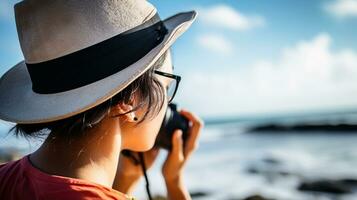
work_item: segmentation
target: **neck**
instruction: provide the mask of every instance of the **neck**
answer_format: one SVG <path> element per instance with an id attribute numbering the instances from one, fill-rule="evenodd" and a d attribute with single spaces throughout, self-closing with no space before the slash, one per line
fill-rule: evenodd
<path id="1" fill-rule="evenodd" d="M 45 173 L 56 175 L 82 179 L 97 183 L 111 188 L 114 180 L 121 150 L 121 138 L 119 122 L 118 118 L 105 118 L 101 123 L 84 133 L 84 136 L 69 141 L 58 137 L 54 137 L 54 134 L 50 134 L 40 148 L 29 156 L 33 165 Z"/>

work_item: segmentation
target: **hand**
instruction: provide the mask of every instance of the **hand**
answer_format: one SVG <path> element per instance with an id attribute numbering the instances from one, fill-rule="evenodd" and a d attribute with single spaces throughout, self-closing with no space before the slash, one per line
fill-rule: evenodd
<path id="1" fill-rule="evenodd" d="M 119 162 L 117 170 L 115 179 L 113 185 L 113 189 L 115 189 L 121 192 L 130 194 L 132 190 L 135 185 L 143 174 L 141 166 L 138 162 L 136 165 L 135 160 L 139 161 L 140 161 L 138 152 L 130 151 L 131 155 L 134 157 L 134 161 L 133 158 L 129 157 L 126 156 L 121 153 L 120 155 Z M 154 147 L 151 150 L 144 152 L 143 151 L 145 164 L 147 171 L 152 166 L 159 152 L 159 149 Z"/>
<path id="2" fill-rule="evenodd" d="M 175 130 L 172 139 L 172 148 L 168 155 L 166 160 L 162 168 L 162 172 L 165 179 L 166 184 L 168 192 L 169 199 L 191 199 L 186 189 L 183 184 L 182 179 L 182 172 L 185 164 L 194 151 L 198 148 L 198 140 L 201 130 L 204 125 L 203 121 L 197 116 L 190 112 L 185 110 L 181 110 L 180 113 L 181 114 L 188 119 L 191 125 L 188 131 L 188 137 L 183 146 L 182 132 L 181 130 Z"/>

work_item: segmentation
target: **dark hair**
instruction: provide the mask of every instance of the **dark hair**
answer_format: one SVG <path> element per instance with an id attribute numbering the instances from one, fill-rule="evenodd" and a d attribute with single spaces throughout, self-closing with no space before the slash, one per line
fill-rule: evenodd
<path id="1" fill-rule="evenodd" d="M 79 137 L 82 136 L 85 130 L 98 124 L 107 116 L 110 111 L 111 107 L 116 105 L 119 103 L 128 103 L 131 98 L 135 95 L 139 95 L 140 103 L 127 113 L 123 113 L 117 116 L 123 115 L 134 111 L 145 106 L 147 108 L 143 117 L 139 120 L 137 124 L 142 123 L 147 118 L 156 116 L 162 107 L 165 99 L 164 88 L 154 75 L 154 70 L 160 68 L 167 57 L 168 49 L 153 65 L 153 66 L 129 85 L 123 90 L 104 102 L 90 109 L 83 112 L 67 118 L 51 122 L 31 124 L 15 124 L 9 131 L 9 133 L 14 131 L 14 136 L 24 136 L 25 138 L 34 137 L 41 137 L 47 135 L 49 131 L 52 133 L 60 133 L 56 136 L 71 138 Z"/>

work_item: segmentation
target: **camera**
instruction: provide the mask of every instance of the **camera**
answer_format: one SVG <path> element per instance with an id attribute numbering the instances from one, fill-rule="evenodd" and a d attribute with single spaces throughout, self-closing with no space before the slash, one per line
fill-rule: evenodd
<path id="1" fill-rule="evenodd" d="M 182 135 L 184 143 L 186 140 L 188 135 L 189 125 L 189 121 L 177 111 L 177 105 L 171 102 L 168 106 L 163 120 L 158 134 L 154 145 L 156 147 L 165 149 L 170 151 L 172 147 L 172 138 L 173 134 L 176 129 L 181 129 L 183 133 Z M 123 150 L 122 152 L 124 156 L 131 157 L 131 151 L 127 150 Z M 136 158 L 133 158 L 135 163 L 139 164 L 139 160 L 138 162 Z"/>
<path id="2" fill-rule="evenodd" d="M 173 134 L 176 129 L 181 129 L 183 134 L 182 135 L 184 143 L 187 139 L 189 127 L 189 121 L 177 111 L 177 105 L 171 102 L 168 106 L 167 110 L 162 123 L 158 134 L 154 146 L 162 148 L 169 150 L 171 150 L 172 146 L 172 138 Z"/>

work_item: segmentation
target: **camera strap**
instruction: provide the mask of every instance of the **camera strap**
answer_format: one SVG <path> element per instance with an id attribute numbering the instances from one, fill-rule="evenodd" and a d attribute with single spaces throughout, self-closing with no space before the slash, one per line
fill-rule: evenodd
<path id="1" fill-rule="evenodd" d="M 146 183 L 146 189 L 148 196 L 149 200 L 152 200 L 152 196 L 151 195 L 149 181 L 146 171 L 146 167 L 145 163 L 144 156 L 143 152 L 139 152 L 139 156 L 140 162 L 142 169 L 145 179 Z"/>
<path id="2" fill-rule="evenodd" d="M 146 171 L 146 167 L 144 157 L 144 153 L 142 152 L 138 152 L 139 158 L 139 160 L 133 155 L 131 151 L 127 150 L 123 150 L 122 153 L 125 156 L 131 159 L 134 163 L 136 165 L 140 164 L 145 178 L 146 184 L 146 189 L 148 197 L 149 200 L 152 200 L 152 196 L 151 195 L 149 181 Z"/>

